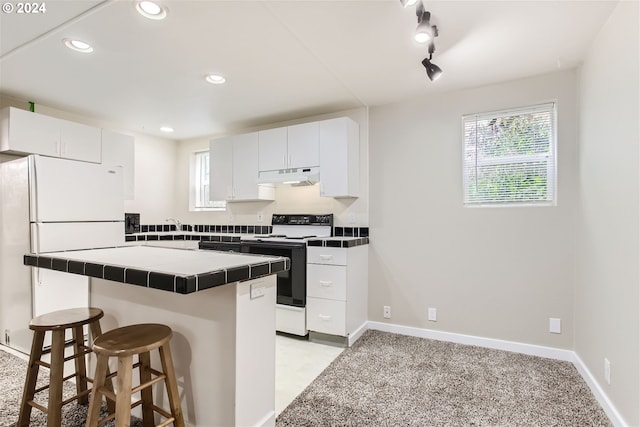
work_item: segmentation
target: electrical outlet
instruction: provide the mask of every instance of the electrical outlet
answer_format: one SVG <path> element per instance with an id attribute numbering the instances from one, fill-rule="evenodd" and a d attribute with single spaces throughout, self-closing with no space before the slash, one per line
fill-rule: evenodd
<path id="1" fill-rule="evenodd" d="M 232 221 L 233 223 L 235 219 L 235 215 L 231 212 L 229 212 L 228 216 L 228 220 L 231 224 Z"/>
<path id="2" fill-rule="evenodd" d="M 261 211 L 257 213 L 257 222 L 263 222 L 264 219 L 263 212 L 261 212 Z"/>
<path id="3" fill-rule="evenodd" d="M 428 307 L 428 320 L 431 321 L 437 321 L 437 309 L 435 308 L 430 307 L 429 309 Z"/>
<path id="4" fill-rule="evenodd" d="M 610 362 L 606 357 L 604 360 L 604 378 L 607 384 L 611 384 L 611 367 Z"/>
<path id="5" fill-rule="evenodd" d="M 356 222 L 356 214 L 354 213 L 350 213 L 349 216 L 349 220 L 351 224 L 355 224 Z"/>
<path id="6" fill-rule="evenodd" d="M 383 309 L 383 317 L 388 319 L 391 318 L 391 307 L 389 306 L 384 306 Z"/>
<path id="7" fill-rule="evenodd" d="M 549 332 L 551 333 L 560 334 L 561 332 L 561 319 L 557 318 L 549 318 Z"/>

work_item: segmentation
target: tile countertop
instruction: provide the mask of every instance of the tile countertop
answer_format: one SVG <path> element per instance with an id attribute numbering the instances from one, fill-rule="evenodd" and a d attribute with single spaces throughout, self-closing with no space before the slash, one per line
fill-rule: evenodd
<path id="1" fill-rule="evenodd" d="M 210 241 L 221 241 L 226 242 L 239 241 L 244 234 L 232 233 L 220 233 L 198 232 L 176 231 L 161 232 L 148 232 L 128 234 L 125 235 L 125 241 L 129 242 L 140 241 L 176 240 Z"/>
<path id="2" fill-rule="evenodd" d="M 283 257 L 243 254 L 214 251 L 204 251 L 144 246 L 123 247 L 57 252 L 42 254 L 28 254 L 24 256 L 24 264 L 37 267 L 93 277 L 183 294 L 191 293 L 226 284 L 255 278 L 288 270 L 290 266 L 290 259 Z"/>
<path id="3" fill-rule="evenodd" d="M 370 244 L 369 243 L 369 237 L 327 237 L 325 238 L 313 238 L 308 241 L 307 245 L 311 247 L 338 247 L 347 248 Z"/>

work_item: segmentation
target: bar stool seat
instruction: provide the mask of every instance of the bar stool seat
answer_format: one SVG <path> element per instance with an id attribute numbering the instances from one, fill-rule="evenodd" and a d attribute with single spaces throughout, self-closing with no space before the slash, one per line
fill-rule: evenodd
<path id="1" fill-rule="evenodd" d="M 176 427 L 183 427 L 184 423 L 171 352 L 169 343 L 173 332 L 168 326 L 159 324 L 137 324 L 114 329 L 100 336 L 94 341 L 93 350 L 97 357 L 97 362 L 94 385 L 94 393 L 92 393 L 87 422 L 87 427 L 95 427 L 115 418 L 115 427 L 129 426 L 132 408 L 142 404 L 143 426 L 154 425 L 154 412 L 160 413 L 166 420 L 158 425 L 163 426 L 173 423 Z M 169 412 L 153 404 L 152 385 L 164 380 L 170 407 Z M 99 411 L 103 397 L 116 402 L 115 412 L 99 421 Z M 150 351 L 158 348 L 162 369 L 162 373 L 150 367 Z M 103 385 L 109 376 L 117 376 L 117 394 Z M 110 357 L 118 358 L 118 372 L 108 375 L 108 362 Z M 139 368 L 140 385 L 132 389 L 132 372 L 133 368 Z M 141 399 L 131 405 L 131 394 L 141 392 Z M 138 363 L 133 364 L 133 355 L 138 355 Z"/>
<path id="2" fill-rule="evenodd" d="M 47 413 L 47 427 L 60 426 L 63 406 L 75 400 L 80 404 L 87 404 L 89 391 L 87 383 L 93 380 L 87 376 L 85 356 L 92 351 L 89 345 L 85 345 L 83 326 L 88 324 L 93 338 L 99 337 L 102 333 L 99 321 L 104 315 L 101 309 L 93 307 L 86 308 L 75 308 L 46 313 L 31 320 L 29 328 L 34 331 L 29 362 L 17 426 L 22 427 L 29 425 L 32 407 Z M 63 381 L 76 377 L 76 395 L 63 401 L 62 400 Z M 40 365 L 50 369 L 50 379 L 49 384 L 36 390 L 36 386 Z M 49 389 L 49 396 L 47 408 L 34 400 L 36 393 Z M 70 360 L 75 360 L 75 373 L 63 378 L 64 363 Z M 52 332 L 51 347 L 47 349 L 43 347 L 46 332 Z M 72 340 L 65 344 L 65 333 L 70 328 L 72 332 Z M 65 357 L 65 348 L 73 345 L 73 352 L 71 356 Z M 42 356 L 51 353 L 50 364 L 42 360 Z M 112 404 L 109 412 L 113 412 L 114 408 Z"/>

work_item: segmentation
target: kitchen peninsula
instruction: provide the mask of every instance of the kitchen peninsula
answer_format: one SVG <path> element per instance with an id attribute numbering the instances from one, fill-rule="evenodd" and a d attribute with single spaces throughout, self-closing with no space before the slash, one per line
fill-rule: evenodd
<path id="1" fill-rule="evenodd" d="M 25 255 L 23 262 L 27 265 L 90 277 L 90 305 L 104 309 L 103 331 L 134 323 L 165 323 L 173 329 L 172 348 L 182 406 L 187 424 L 195 426 L 275 425 L 275 324 L 276 272 L 289 269 L 289 258 L 219 252 L 137 246 Z M 164 397 L 163 392 L 154 395 Z"/>

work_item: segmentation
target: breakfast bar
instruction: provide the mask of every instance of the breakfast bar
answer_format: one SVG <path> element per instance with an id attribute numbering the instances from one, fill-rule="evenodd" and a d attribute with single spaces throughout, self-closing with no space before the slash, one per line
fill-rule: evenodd
<path id="1" fill-rule="evenodd" d="M 276 273 L 289 269 L 289 258 L 220 252 L 137 246 L 100 249 L 57 252 L 40 255 L 25 255 L 24 264 L 58 271 L 62 274 L 80 274 L 90 277 L 90 304 L 104 310 L 105 316 L 102 320 L 104 331 L 131 324 L 148 323 L 164 323 L 173 329 L 171 344 L 181 403 L 187 425 L 198 426 L 247 426 L 275 424 L 275 326 Z M 168 403 L 159 387 L 154 393 L 162 406 Z M 160 363 L 152 358 L 152 364 Z"/>

